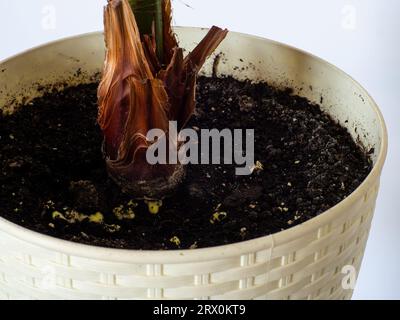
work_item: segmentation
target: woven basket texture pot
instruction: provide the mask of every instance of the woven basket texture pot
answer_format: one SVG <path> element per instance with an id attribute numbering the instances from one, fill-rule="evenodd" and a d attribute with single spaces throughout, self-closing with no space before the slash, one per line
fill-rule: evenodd
<path id="1" fill-rule="evenodd" d="M 273 41 L 231 32 L 215 54 L 222 54 L 217 70 L 218 75 L 230 75 L 238 79 L 265 80 L 279 87 L 293 87 L 297 93 L 318 104 L 323 95 L 323 109 L 344 125 L 367 148 L 374 148 L 374 167 L 372 172 L 359 188 L 345 200 L 323 214 L 301 225 L 273 235 L 241 243 L 206 249 L 174 251 L 143 251 L 110 249 L 81 245 L 53 238 L 30 231 L 0 218 L 0 299 L 351 299 L 352 290 L 341 284 L 344 280 L 343 267 L 350 265 L 359 270 L 367 241 L 379 186 L 379 181 L 387 150 L 387 134 L 383 119 L 375 103 L 365 90 L 346 74 L 328 63 L 307 53 Z M 58 41 L 29 51 L 0 63 L 0 104 L 5 112 L 12 112 L 16 106 L 42 94 L 39 88 L 43 86 L 61 87 L 64 83 L 73 84 L 90 82 L 102 70 L 104 55 L 104 42 L 102 33 L 93 33 Z M 207 30 L 192 28 L 176 28 L 181 46 L 189 50 L 204 36 Z M 202 70 L 203 74 L 211 75 L 213 68 L 214 55 Z"/>

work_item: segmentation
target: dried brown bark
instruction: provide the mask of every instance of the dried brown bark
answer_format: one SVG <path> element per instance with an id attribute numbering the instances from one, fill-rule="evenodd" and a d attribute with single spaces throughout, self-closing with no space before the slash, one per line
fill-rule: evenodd
<path id="1" fill-rule="evenodd" d="M 169 121 L 177 121 L 179 130 L 187 123 L 194 111 L 196 78 L 207 57 L 214 51 L 225 37 L 228 31 L 213 27 L 205 38 L 188 56 L 184 58 L 182 49 L 178 47 L 177 41 L 171 27 L 171 0 L 163 0 L 164 38 L 163 61 L 159 61 L 156 52 L 156 45 L 154 34 L 141 36 L 130 6 L 127 0 L 110 0 L 104 12 L 105 36 L 107 51 L 102 80 L 98 89 L 99 109 L 99 123 L 104 134 L 104 148 L 109 174 L 125 191 L 133 193 L 136 197 L 160 197 L 174 189 L 183 177 L 184 171 L 181 165 L 149 165 L 146 160 L 146 152 L 150 145 L 146 138 L 148 131 L 156 128 L 168 132 Z"/>

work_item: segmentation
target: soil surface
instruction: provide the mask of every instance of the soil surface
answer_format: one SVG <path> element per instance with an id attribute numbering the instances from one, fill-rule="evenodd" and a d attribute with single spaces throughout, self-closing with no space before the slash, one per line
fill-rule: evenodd
<path id="1" fill-rule="evenodd" d="M 70 88 L 60 92 L 53 92 L 35 100 L 10 116 L 0 115 L 0 216 L 32 230 L 71 241 L 106 247 L 141 249 L 172 249 L 197 248 L 228 244 L 272 234 L 305 222 L 335 205 L 352 193 L 368 175 L 372 166 L 368 154 L 353 141 L 349 133 L 320 110 L 319 106 L 310 104 L 306 99 L 294 96 L 290 90 L 279 91 L 264 84 L 237 81 L 231 78 L 216 79 L 199 78 L 197 111 L 189 126 L 197 128 L 222 129 L 228 128 L 255 129 L 255 158 L 258 167 L 251 176 L 235 176 L 235 165 L 188 165 L 186 180 L 171 198 L 164 199 L 158 214 L 150 214 L 148 204 L 121 193 L 108 177 L 101 149 L 102 135 L 96 122 L 97 110 L 96 92 L 97 83 Z"/>

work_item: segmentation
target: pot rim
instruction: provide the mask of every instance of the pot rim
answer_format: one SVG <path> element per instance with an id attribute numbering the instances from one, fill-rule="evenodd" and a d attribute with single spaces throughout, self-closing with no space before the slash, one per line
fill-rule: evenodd
<path id="1" fill-rule="evenodd" d="M 197 249 L 173 250 L 141 250 L 106 248 L 72 242 L 43 234 L 28 229 L 0 217 L 0 231 L 26 242 L 50 250 L 85 258 L 123 263 L 173 263 L 202 262 L 207 256 L 207 260 L 213 259 L 217 260 L 272 248 L 283 239 L 287 242 L 295 239 L 329 222 L 337 212 L 346 212 L 359 197 L 366 193 L 373 183 L 379 178 L 387 156 L 388 148 L 388 132 L 383 116 L 376 102 L 366 90 L 352 77 L 334 65 L 308 52 L 289 45 L 265 38 L 238 32 L 229 32 L 239 36 L 256 40 L 260 40 L 304 54 L 322 63 L 351 80 L 359 89 L 365 93 L 372 103 L 372 107 L 379 122 L 382 140 L 379 154 L 371 172 L 358 188 L 345 199 L 323 213 L 299 225 L 274 234 L 246 241 L 220 246 Z M 22 55 L 68 40 L 76 39 L 99 35 L 103 31 L 97 31 L 63 38 L 34 47 L 0 61 L 0 65 Z M 208 30 L 207 28 L 187 27 L 175 27 L 175 29 L 198 30 Z"/>

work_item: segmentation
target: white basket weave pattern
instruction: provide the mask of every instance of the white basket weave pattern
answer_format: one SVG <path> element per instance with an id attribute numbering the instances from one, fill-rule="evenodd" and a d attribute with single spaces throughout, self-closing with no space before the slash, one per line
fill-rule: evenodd
<path id="1" fill-rule="evenodd" d="M 387 133 L 383 119 L 375 103 L 364 89 L 348 76 L 328 63 L 301 51 L 269 40 L 231 32 L 219 49 L 224 54 L 217 74 L 230 75 L 238 79 L 262 80 L 278 86 L 298 88 L 296 92 L 317 103 L 324 97 L 323 107 L 333 118 L 346 125 L 353 138 L 375 152 L 372 156 L 374 167 L 370 175 L 356 191 L 338 205 L 319 216 L 291 229 L 266 237 L 223 247 L 195 250 L 152 252 L 107 249 L 79 245 L 34 233 L 0 218 L 0 299 L 350 299 L 353 290 L 346 290 L 342 283 L 345 278 L 342 268 L 349 265 L 359 271 L 373 215 L 381 172 L 387 152 Z M 60 83 L 78 84 L 90 81 L 101 69 L 104 59 L 104 41 L 102 33 L 93 33 L 59 41 L 29 51 L 1 63 L 2 75 L 0 79 L 0 106 L 7 106 L 8 113 L 26 97 L 33 98 L 42 94 L 34 84 L 40 83 L 43 87 Z M 176 28 L 182 47 L 189 50 L 205 36 L 206 30 L 191 28 Z M 202 71 L 205 75 L 212 75 L 214 65 L 211 58 Z M 83 72 L 80 78 L 75 73 L 79 69 Z"/>
<path id="2" fill-rule="evenodd" d="M 274 243 L 274 236 L 266 238 L 266 249 L 256 252 L 248 252 L 237 257 L 193 263 L 161 264 L 148 264 L 144 262 L 139 264 L 95 260 L 69 255 L 26 243 L 0 232 L 0 299 L 173 299 L 350 299 L 353 291 L 343 289 L 342 284 L 343 278 L 342 267 L 350 264 L 358 271 L 361 263 L 372 219 L 378 188 L 378 182 L 369 192 L 355 202 L 352 209 L 324 225 L 316 228 L 302 237 L 289 242 Z"/>

